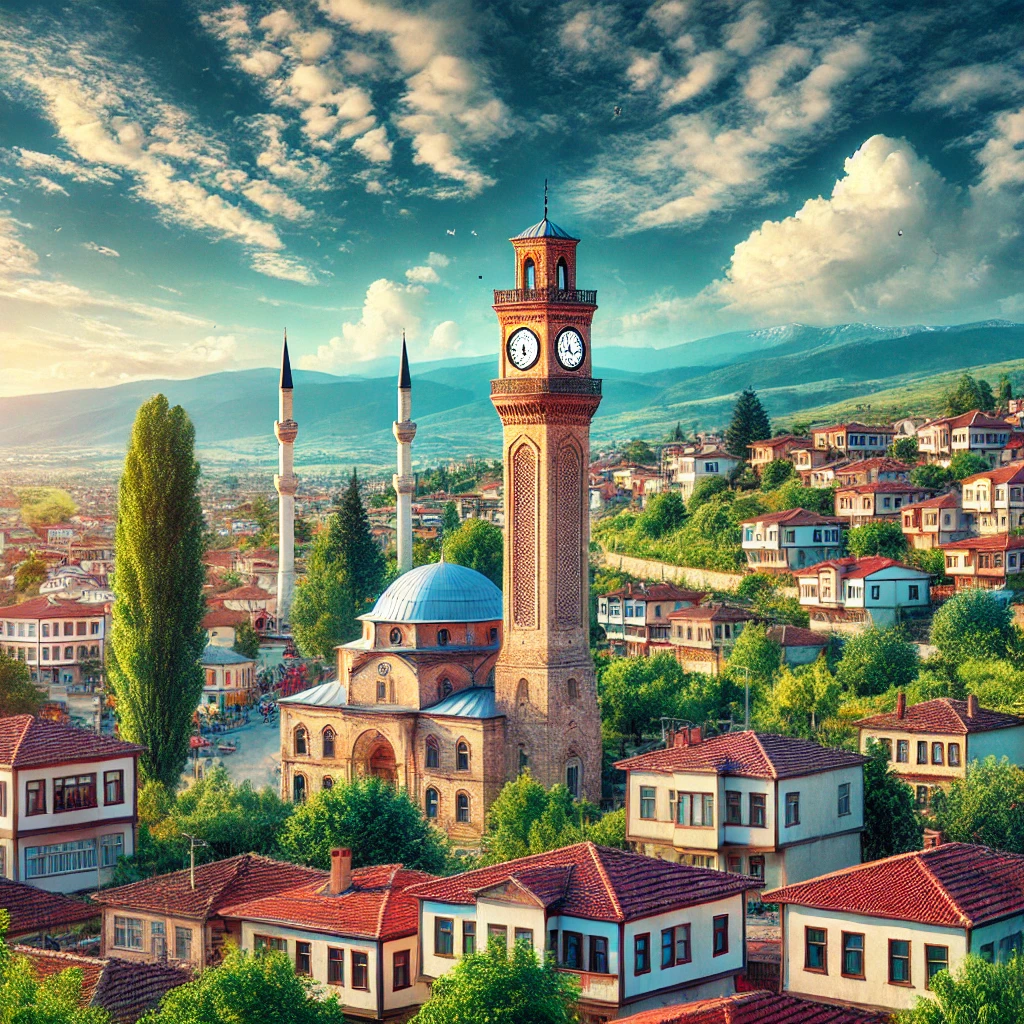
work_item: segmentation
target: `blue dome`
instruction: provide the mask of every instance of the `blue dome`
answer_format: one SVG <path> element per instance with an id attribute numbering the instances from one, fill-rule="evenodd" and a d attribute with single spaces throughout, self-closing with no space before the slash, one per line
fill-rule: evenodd
<path id="1" fill-rule="evenodd" d="M 519 239 L 551 237 L 579 241 L 571 234 L 549 220 L 545 217 L 542 221 L 526 229 L 513 238 Z"/>
<path id="2" fill-rule="evenodd" d="M 377 601 L 372 611 L 360 617 L 369 621 L 417 623 L 444 622 L 475 622 L 499 620 L 503 617 L 502 592 L 489 579 L 479 572 L 454 563 L 438 562 L 414 568 L 401 576 L 389 586 Z"/>

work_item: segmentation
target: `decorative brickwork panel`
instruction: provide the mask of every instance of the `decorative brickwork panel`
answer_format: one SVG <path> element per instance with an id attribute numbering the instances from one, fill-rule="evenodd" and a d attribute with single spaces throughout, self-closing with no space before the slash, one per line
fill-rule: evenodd
<path id="1" fill-rule="evenodd" d="M 556 555 L 555 614 L 558 625 L 571 627 L 580 625 L 581 610 L 582 564 L 582 501 L 581 458 L 577 448 L 566 444 L 558 451 L 556 467 Z"/>
<path id="2" fill-rule="evenodd" d="M 512 573 L 512 616 L 515 627 L 537 628 L 537 456 L 531 445 L 523 444 L 516 449 L 511 459 L 512 491 L 512 522 L 508 525 L 512 533 L 511 569 Z"/>

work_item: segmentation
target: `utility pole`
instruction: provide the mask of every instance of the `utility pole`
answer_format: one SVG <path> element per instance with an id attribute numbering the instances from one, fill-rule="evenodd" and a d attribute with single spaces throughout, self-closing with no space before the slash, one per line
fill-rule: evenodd
<path id="1" fill-rule="evenodd" d="M 189 840 L 190 844 L 190 886 L 193 891 L 195 888 L 195 851 L 197 847 L 208 847 L 209 844 L 205 841 L 187 833 L 180 833 L 183 837 Z"/>

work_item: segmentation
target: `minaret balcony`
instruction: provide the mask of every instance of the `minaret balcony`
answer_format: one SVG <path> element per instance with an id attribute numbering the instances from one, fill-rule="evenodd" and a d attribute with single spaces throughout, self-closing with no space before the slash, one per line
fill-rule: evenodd
<path id="1" fill-rule="evenodd" d="M 296 421 L 287 418 L 287 420 L 275 422 L 275 433 L 278 441 L 282 444 L 293 444 L 297 437 L 298 431 L 298 425 Z"/>
<path id="2" fill-rule="evenodd" d="M 596 290 L 562 289 L 555 286 L 546 287 L 494 290 L 494 305 L 536 302 L 579 305 L 597 307 Z"/>
<path id="3" fill-rule="evenodd" d="M 298 477 L 293 474 L 283 476 L 275 474 L 274 481 L 275 489 L 280 495 L 293 496 L 297 493 L 298 483 Z"/>
<path id="4" fill-rule="evenodd" d="M 415 436 L 417 428 L 417 424 L 413 421 L 397 421 L 393 423 L 393 433 L 399 443 L 406 444 L 411 443 Z"/>

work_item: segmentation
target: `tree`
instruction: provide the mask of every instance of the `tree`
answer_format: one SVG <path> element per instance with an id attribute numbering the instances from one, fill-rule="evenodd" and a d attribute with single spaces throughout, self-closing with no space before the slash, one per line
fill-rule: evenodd
<path id="1" fill-rule="evenodd" d="M 942 490 L 951 482 L 952 478 L 949 470 L 943 466 L 933 463 L 915 466 L 911 471 L 910 476 L 911 483 L 916 487 L 929 489 Z"/>
<path id="2" fill-rule="evenodd" d="M 489 861 L 499 863 L 527 855 L 530 851 L 529 840 L 531 827 L 544 815 L 549 803 L 549 796 L 542 784 L 534 779 L 528 770 L 524 770 L 517 778 L 506 783 L 492 803 L 487 813 L 487 828 L 483 838 L 483 845 Z"/>
<path id="3" fill-rule="evenodd" d="M 29 555 L 15 570 L 14 579 L 16 591 L 23 593 L 45 581 L 48 574 L 47 565 L 45 561 L 34 549 Z"/>
<path id="4" fill-rule="evenodd" d="M 198 494 L 199 467 L 194 457 L 194 427 L 181 406 L 171 407 L 162 394 L 141 405 L 135 420 L 120 483 L 115 538 L 116 571 L 110 642 L 108 649 L 108 679 L 115 694 L 121 737 L 146 748 L 140 759 L 146 776 L 175 786 L 188 755 L 193 713 L 201 698 L 204 674 L 199 661 L 207 640 L 201 623 L 205 612 L 202 510 Z"/>
<path id="5" fill-rule="evenodd" d="M 866 750 L 868 760 L 864 767 L 864 813 L 865 829 L 862 835 L 862 860 L 869 861 L 921 849 L 923 837 L 923 821 L 915 810 L 913 789 L 891 770 L 887 750 L 871 739 Z"/>
<path id="6" fill-rule="evenodd" d="M 644 736 L 652 733 L 663 716 L 670 717 L 677 714 L 680 694 L 684 679 L 684 672 L 676 659 L 670 654 L 658 654 L 651 657 L 615 659 L 601 675 L 598 689 L 602 720 L 606 728 L 620 738 L 620 752 L 624 754 L 624 742 L 627 737 L 639 746 Z"/>
<path id="7" fill-rule="evenodd" d="M 379 547 L 373 539 L 367 514 L 361 498 L 356 470 L 354 468 L 349 482 L 337 513 L 338 541 L 338 556 L 341 562 L 341 568 L 348 580 L 354 602 L 361 613 L 367 603 L 378 596 L 382 588 L 384 569 L 384 559 Z"/>
<path id="8" fill-rule="evenodd" d="M 817 731 L 822 721 L 835 715 L 839 709 L 841 693 L 840 683 L 831 672 L 824 657 L 819 657 L 813 665 L 792 669 L 785 666 L 770 693 L 769 707 L 758 716 L 762 724 L 774 729 L 774 723 L 769 721 L 774 718 L 781 724 L 780 731 L 786 734 L 810 737 Z"/>
<path id="9" fill-rule="evenodd" d="M 771 438 L 771 426 L 768 416 L 754 390 L 748 387 L 740 395 L 735 405 L 732 420 L 726 434 L 725 448 L 733 455 L 745 461 L 749 456 L 748 445 L 755 441 Z"/>
<path id="10" fill-rule="evenodd" d="M 794 475 L 794 465 L 786 459 L 776 459 L 761 468 L 761 491 L 775 490 Z"/>
<path id="11" fill-rule="evenodd" d="M 919 445 L 916 437 L 899 437 L 894 439 L 887 449 L 887 453 L 889 457 L 908 464 L 915 464 L 919 456 Z"/>
<path id="12" fill-rule="evenodd" d="M 998 761 L 991 755 L 982 761 L 974 761 L 967 765 L 966 776 L 963 780 L 955 780 L 948 791 L 934 793 L 933 804 L 936 824 L 950 841 L 980 844 L 1018 854 L 1024 853 L 1024 771 L 1005 757 Z"/>
<path id="13" fill-rule="evenodd" d="M 943 660 L 951 667 L 955 667 L 970 659 L 1006 658 L 1017 641 L 1018 633 L 1013 624 L 1013 613 L 1009 607 L 992 596 L 988 591 L 978 588 L 970 588 L 960 592 L 942 605 L 933 618 L 930 641 L 938 648 Z"/>
<path id="14" fill-rule="evenodd" d="M 625 447 L 623 451 L 623 457 L 626 461 L 643 465 L 652 465 L 656 464 L 658 460 L 656 455 L 647 442 L 637 438 L 629 442 Z"/>
<path id="15" fill-rule="evenodd" d="M 671 440 L 677 442 L 684 440 L 685 434 L 681 426 L 681 424 L 678 420 L 677 422 L 671 436 Z"/>
<path id="16" fill-rule="evenodd" d="M 907 556 L 908 544 L 898 520 L 878 520 L 850 529 L 847 538 L 848 548 L 851 554 L 857 557 L 872 556 L 876 555 L 896 560 L 900 560 Z"/>
<path id="17" fill-rule="evenodd" d="M 574 1024 L 578 1019 L 576 1004 L 579 994 L 579 985 L 572 976 L 558 970 L 552 956 L 540 963 L 535 952 L 525 942 L 516 942 L 510 951 L 504 943 L 494 942 L 481 952 L 463 956 L 452 968 L 433 982 L 430 997 L 413 1020 L 413 1024 L 554 1024 Z"/>
<path id="18" fill-rule="evenodd" d="M 670 490 L 651 496 L 645 509 L 637 518 L 635 527 L 638 533 L 653 539 L 661 537 L 682 527 L 686 518 L 686 508 L 679 491 Z"/>
<path id="19" fill-rule="evenodd" d="M 990 385 L 986 381 L 979 382 L 970 373 L 964 372 L 944 397 L 945 413 L 949 416 L 957 416 L 975 410 L 990 410 L 995 406 Z"/>
<path id="20" fill-rule="evenodd" d="M 906 640 L 903 632 L 898 626 L 884 630 L 876 628 L 869 629 L 846 640 L 836 674 L 844 689 L 860 696 L 878 695 L 893 687 L 901 688 L 907 686 L 917 675 L 919 668 L 919 656 L 917 648 Z"/>
<path id="21" fill-rule="evenodd" d="M 140 1024 L 345 1024 L 345 1016 L 336 996 L 324 997 L 311 978 L 297 975 L 287 952 L 267 949 L 252 954 L 229 945 L 222 961 L 216 966 L 207 968 L 194 980 L 170 990 L 162 998 L 159 1009 L 151 1012 L 140 1019 Z"/>
<path id="22" fill-rule="evenodd" d="M 919 997 L 912 1009 L 902 1011 L 894 1017 L 897 1024 L 1017 1024 L 1024 1019 L 1024 957 L 1019 954 L 1004 962 L 987 962 L 974 954 L 966 956 L 952 974 L 947 970 L 938 972 L 929 982 L 933 998 Z"/>
<path id="23" fill-rule="evenodd" d="M 1009 407 L 1009 403 L 1013 397 L 1013 392 L 1011 380 L 1008 374 L 1004 373 L 998 377 L 996 397 L 997 407 L 1004 412 L 1008 411 Z"/>
<path id="24" fill-rule="evenodd" d="M 249 621 L 245 619 L 235 627 L 235 638 L 233 646 L 234 651 L 252 660 L 256 660 L 259 654 L 261 637 L 259 633 Z"/>
<path id="25" fill-rule="evenodd" d="M 303 518 L 295 518 L 293 529 L 293 536 L 295 544 L 301 544 L 310 542 L 313 537 L 313 530 L 311 522 L 307 519 Z"/>
<path id="26" fill-rule="evenodd" d="M 445 557 L 449 561 L 476 570 L 490 579 L 497 587 L 501 588 L 503 577 L 504 537 L 501 529 L 490 522 L 477 518 L 469 518 L 450 534 L 445 533 L 443 544 Z"/>
<path id="27" fill-rule="evenodd" d="M 30 487 L 18 490 L 18 496 L 21 503 L 21 517 L 26 524 L 33 527 L 54 525 L 65 522 L 77 513 L 78 507 L 66 491 L 59 489 L 43 487 Z"/>
<path id="28" fill-rule="evenodd" d="M 735 676 L 738 683 L 746 682 L 748 672 L 750 684 L 770 684 L 780 667 L 782 652 L 780 644 L 768 637 L 766 626 L 748 624 L 742 631 L 736 640 L 728 659 L 728 670 Z"/>
<path id="29" fill-rule="evenodd" d="M 460 520 L 457 507 L 455 501 L 447 501 L 443 507 L 442 520 L 442 537 L 446 539 L 457 531 L 460 526 Z"/>
<path id="30" fill-rule="evenodd" d="M 714 496 L 729 491 L 728 481 L 723 477 L 717 475 L 704 477 L 696 483 L 690 496 L 686 502 L 686 511 L 691 514 L 711 500 Z"/>
<path id="31" fill-rule="evenodd" d="M 952 456 L 949 466 L 949 473 L 952 481 L 960 481 L 968 477 L 985 471 L 990 468 L 986 459 L 976 453 L 968 451 L 958 451 Z"/>
<path id="32" fill-rule="evenodd" d="M 290 860 L 327 870 L 330 865 L 330 850 L 335 847 L 351 847 L 354 866 L 401 862 L 407 867 L 442 874 L 448 865 L 449 852 L 446 838 L 430 825 L 406 793 L 397 789 L 381 778 L 371 776 L 349 782 L 336 782 L 333 788 L 315 793 L 305 803 L 297 805 L 284 827 L 280 841 L 281 849 Z"/>
<path id="33" fill-rule="evenodd" d="M 0 717 L 12 715 L 28 714 L 35 715 L 39 710 L 44 700 L 44 695 L 31 680 L 30 671 L 26 663 L 8 656 L 4 651 L 0 650 Z"/>

